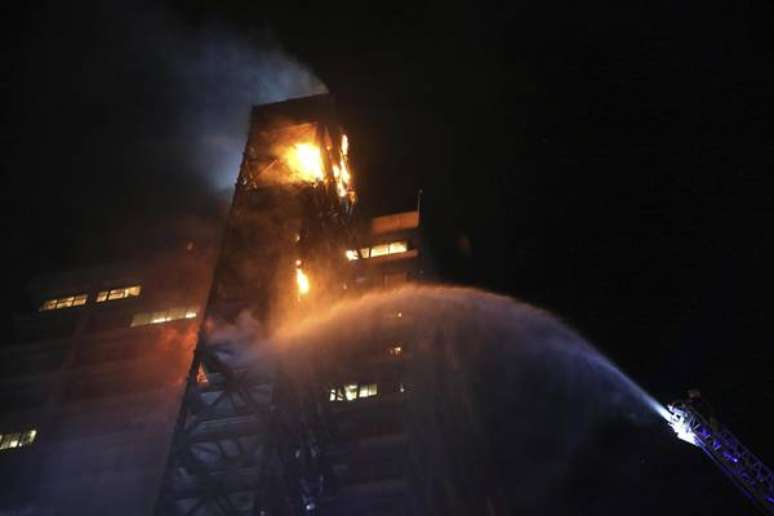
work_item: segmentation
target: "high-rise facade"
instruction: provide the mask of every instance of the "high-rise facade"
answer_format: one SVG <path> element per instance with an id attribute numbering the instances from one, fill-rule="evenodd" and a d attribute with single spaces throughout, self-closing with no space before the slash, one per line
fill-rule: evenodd
<path id="1" fill-rule="evenodd" d="M 0 347 L 2 374 L 0 378 L 0 514 L 26 515 L 115 514 L 148 514 L 152 508 L 193 347 L 208 284 L 210 257 L 192 248 L 147 262 L 107 266 L 38 278 L 30 284 L 29 295 L 35 308 L 15 317 L 15 339 Z"/>

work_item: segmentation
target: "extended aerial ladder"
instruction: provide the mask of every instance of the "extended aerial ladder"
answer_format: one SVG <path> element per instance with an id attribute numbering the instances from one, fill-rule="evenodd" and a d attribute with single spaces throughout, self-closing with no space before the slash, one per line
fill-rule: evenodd
<path id="1" fill-rule="evenodd" d="M 670 425 L 679 438 L 702 449 L 709 457 L 763 513 L 774 516 L 774 475 L 770 469 L 752 453 L 725 427 L 716 420 L 697 390 L 691 390 L 687 399 L 673 402 L 667 406 L 670 414 Z"/>

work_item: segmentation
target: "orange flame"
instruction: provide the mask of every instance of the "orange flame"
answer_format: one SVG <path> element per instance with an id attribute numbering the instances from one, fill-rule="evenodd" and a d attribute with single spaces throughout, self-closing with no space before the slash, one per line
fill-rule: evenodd
<path id="1" fill-rule="evenodd" d="M 340 148 L 341 152 L 339 163 L 332 165 L 334 178 L 336 182 L 337 193 L 340 197 L 344 198 L 352 191 L 351 176 L 348 165 L 347 160 L 349 145 L 347 136 L 343 134 L 342 136 Z"/>
<path id="2" fill-rule="evenodd" d="M 291 171 L 296 179 L 306 182 L 312 183 L 322 181 L 324 178 L 323 163 L 319 147 L 311 143 L 298 143 L 288 148 L 283 157 L 284 161 Z"/>
<path id="3" fill-rule="evenodd" d="M 301 261 L 297 259 L 296 264 L 296 280 L 299 298 L 305 296 L 309 293 L 310 289 L 310 285 L 309 278 L 303 270 L 301 266 Z"/>

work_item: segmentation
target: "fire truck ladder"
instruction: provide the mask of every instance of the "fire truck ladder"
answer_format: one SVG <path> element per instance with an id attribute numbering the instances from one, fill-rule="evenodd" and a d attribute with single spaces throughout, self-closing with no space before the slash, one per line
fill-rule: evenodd
<path id="1" fill-rule="evenodd" d="M 743 445 L 728 429 L 721 425 L 712 417 L 704 415 L 701 410 L 703 402 L 695 390 L 687 400 L 676 401 L 667 406 L 671 416 L 670 424 L 681 439 L 701 448 L 710 458 L 764 514 L 774 515 L 774 475 L 770 469 Z"/>

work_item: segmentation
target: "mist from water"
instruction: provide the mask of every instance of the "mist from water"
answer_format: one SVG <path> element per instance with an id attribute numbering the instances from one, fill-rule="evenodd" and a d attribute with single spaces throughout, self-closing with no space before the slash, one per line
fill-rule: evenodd
<path id="1" fill-rule="evenodd" d="M 421 445 L 421 469 L 445 477 L 436 499 L 426 513 L 471 514 L 481 509 L 473 494 L 478 484 L 504 513 L 551 514 L 593 514 L 625 508 L 627 494 L 635 499 L 644 498 L 641 475 L 648 467 L 657 471 L 666 465 L 653 460 L 661 454 L 653 449 L 671 444 L 662 406 L 581 336 L 549 312 L 510 298 L 467 288 L 452 287 L 412 286 L 389 292 L 369 294 L 321 311 L 313 317 L 286 325 L 276 336 L 276 345 L 292 356 L 310 357 L 317 351 L 342 357 L 342 362 L 354 350 L 384 338 L 407 349 L 405 379 L 410 430 Z M 637 510 L 629 510 L 628 514 L 644 514 L 667 505 L 666 499 L 641 499 Z M 350 382 L 369 381 L 353 369 Z M 654 471 L 649 481 L 658 483 L 664 475 Z M 578 511 L 579 496 L 588 510 Z M 646 446 L 646 440 L 655 438 L 659 443 Z"/>
<path id="2" fill-rule="evenodd" d="M 208 340 L 221 360 L 234 366 L 272 369 L 277 356 L 301 386 L 321 381 L 317 373 L 334 363 L 337 382 L 380 383 L 359 366 L 362 355 L 377 357 L 395 344 L 404 348 L 402 381 L 406 393 L 399 406 L 408 439 L 405 455 L 410 482 L 425 500 L 417 513 L 430 515 L 511 514 L 570 515 L 628 514 L 632 515 L 733 514 L 741 503 L 731 485 L 694 449 L 676 438 L 666 421 L 663 407 L 584 338 L 553 314 L 517 300 L 469 288 L 436 286 L 410 286 L 366 295 L 330 306 L 307 303 L 299 311 L 314 315 L 290 319 L 271 335 L 246 312 L 228 325 L 207 321 Z"/>
<path id="3" fill-rule="evenodd" d="M 521 358 L 526 362 L 520 366 L 552 365 L 550 378 L 561 381 L 564 388 L 587 381 L 586 387 L 607 387 L 597 395 L 621 406 L 632 417 L 662 416 L 664 407 L 646 392 L 589 343 L 550 312 L 511 298 L 471 288 L 436 286 L 410 286 L 387 292 L 371 293 L 357 299 L 346 301 L 299 321 L 291 321 L 278 331 L 277 343 L 284 348 L 315 346 L 347 346 L 368 339 L 390 320 L 400 324 L 399 339 L 408 342 L 421 342 L 425 351 L 444 352 L 446 360 L 456 360 L 470 353 L 491 351 L 509 358 Z"/>

